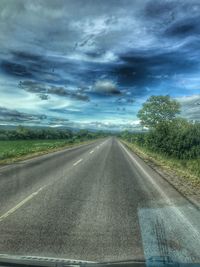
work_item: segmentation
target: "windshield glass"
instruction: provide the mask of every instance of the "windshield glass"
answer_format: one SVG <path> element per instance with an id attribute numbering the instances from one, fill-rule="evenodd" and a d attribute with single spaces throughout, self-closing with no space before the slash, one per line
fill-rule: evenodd
<path id="1" fill-rule="evenodd" d="M 185 263 L 200 263 L 200 61 L 200 1 L 196 0 L 52 0 L 0 0 L 0 254 L 52 257 L 92 261 L 147 260 L 152 257 L 168 257 L 173 261 Z"/>

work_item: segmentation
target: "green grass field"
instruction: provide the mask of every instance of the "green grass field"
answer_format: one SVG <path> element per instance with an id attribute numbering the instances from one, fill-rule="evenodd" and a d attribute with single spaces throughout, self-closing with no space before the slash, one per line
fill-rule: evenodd
<path id="1" fill-rule="evenodd" d="M 64 140 L 18 140 L 16 141 L 0 141 L 0 164 L 10 163 L 16 161 L 20 159 L 28 158 L 28 157 L 40 155 L 48 152 L 53 151 L 59 150 L 59 149 L 64 147 L 73 146 L 73 144 L 70 144 L 68 141 Z M 78 142 L 75 143 L 78 144 Z"/>

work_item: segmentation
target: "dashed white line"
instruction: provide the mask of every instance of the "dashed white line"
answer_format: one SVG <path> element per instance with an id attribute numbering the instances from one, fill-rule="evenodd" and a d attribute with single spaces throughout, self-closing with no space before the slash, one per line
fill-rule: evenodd
<path id="1" fill-rule="evenodd" d="M 91 154 L 95 151 L 93 150 L 89 152 Z"/>
<path id="2" fill-rule="evenodd" d="M 0 222 L 2 221 L 17 210 L 18 209 L 30 200 L 36 196 L 39 192 L 43 190 L 46 186 L 44 186 L 42 187 L 35 192 L 30 195 L 26 198 L 20 202 L 14 207 L 12 208 L 4 214 L 1 216 L 0 217 Z"/>
<path id="3" fill-rule="evenodd" d="M 97 149 L 99 149 L 99 146 L 97 146 Z"/>
<path id="4" fill-rule="evenodd" d="M 75 166 L 80 163 L 83 159 L 79 159 L 78 161 L 73 164 L 73 166 Z"/>

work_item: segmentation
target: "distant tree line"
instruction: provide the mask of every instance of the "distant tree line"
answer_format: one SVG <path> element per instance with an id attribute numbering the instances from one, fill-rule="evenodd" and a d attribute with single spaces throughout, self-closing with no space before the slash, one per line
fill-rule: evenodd
<path id="1" fill-rule="evenodd" d="M 145 147 L 151 151 L 164 154 L 164 155 L 180 159 L 193 159 L 200 158 L 200 122 L 193 123 L 189 122 L 185 119 L 175 116 L 180 112 L 180 108 L 179 103 L 172 99 L 168 96 L 154 96 L 149 98 L 140 111 L 139 110 L 138 116 L 140 120 L 142 125 L 148 128 L 148 131 L 139 133 L 131 133 L 127 131 L 123 132 L 121 135 L 122 138 L 130 142 L 132 142 L 140 146 Z"/>
<path id="2" fill-rule="evenodd" d="M 17 129 L 8 130 L 4 129 L 0 129 L 0 140 L 31 140 L 46 139 L 50 140 L 59 139 L 63 139 L 67 140 L 72 143 L 77 140 L 83 141 L 86 140 L 94 139 L 100 137 L 105 137 L 106 135 L 105 133 L 101 131 L 97 132 L 93 132 L 86 130 L 73 131 L 69 129 L 65 129 L 43 128 L 31 128 L 20 126 L 19 126 L 15 128 Z"/>

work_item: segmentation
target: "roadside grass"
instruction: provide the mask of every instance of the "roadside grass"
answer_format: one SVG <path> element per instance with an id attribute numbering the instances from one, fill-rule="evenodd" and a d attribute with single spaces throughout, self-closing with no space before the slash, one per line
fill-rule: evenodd
<path id="1" fill-rule="evenodd" d="M 51 152 L 57 151 L 63 149 L 63 148 L 72 147 L 79 144 L 85 144 L 95 140 L 86 141 L 82 141 L 78 140 L 70 143 L 69 140 L 18 140 L 12 141 L 0 141 L 0 163 L 1 165 L 8 164 L 21 160 L 27 159 L 33 157 Z"/>
<path id="2" fill-rule="evenodd" d="M 120 140 L 124 143 L 133 151 L 139 156 L 144 159 L 144 161 L 152 163 L 154 163 L 149 165 L 153 165 L 157 166 L 166 171 L 175 173 L 176 175 L 181 177 L 186 180 L 194 186 L 196 186 L 200 187 L 200 158 L 196 159 L 186 160 L 181 160 L 174 158 L 170 158 L 164 155 L 151 151 L 144 147 L 139 146 L 134 143 L 126 142 L 128 141 Z"/>

